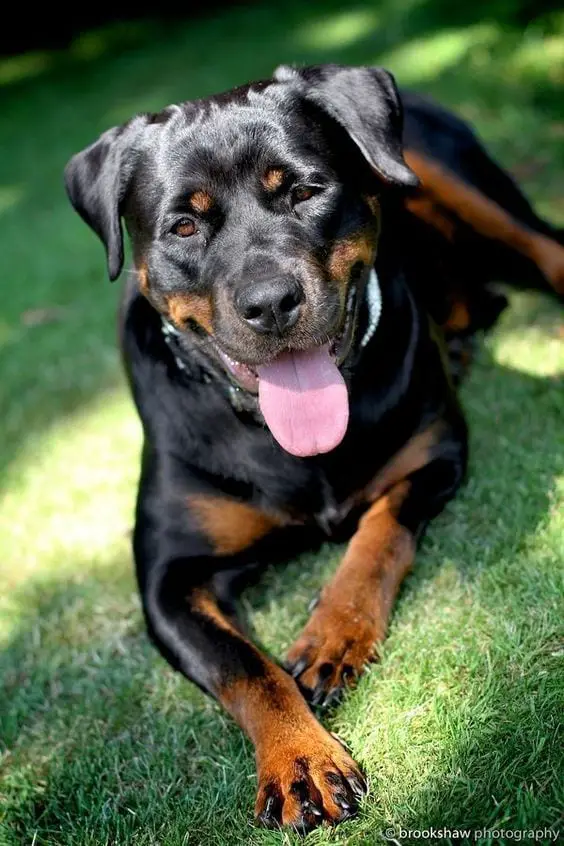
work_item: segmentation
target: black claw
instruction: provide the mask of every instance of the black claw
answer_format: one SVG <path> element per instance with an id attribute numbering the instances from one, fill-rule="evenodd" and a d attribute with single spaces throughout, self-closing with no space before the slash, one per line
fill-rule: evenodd
<path id="1" fill-rule="evenodd" d="M 299 678 L 297 681 L 299 689 L 304 699 L 313 711 L 313 700 L 312 702 L 313 691 L 309 688 L 300 683 Z"/>
<path id="2" fill-rule="evenodd" d="M 344 812 L 349 812 L 351 809 L 351 804 L 343 798 L 340 796 L 336 796 L 335 799 L 336 803 L 342 808 Z"/>
<path id="3" fill-rule="evenodd" d="M 368 793 L 368 786 L 365 779 L 359 776 L 353 775 L 348 775 L 348 781 L 349 785 L 356 800 L 359 801 Z"/>
<path id="4" fill-rule="evenodd" d="M 323 815 L 322 811 L 310 800 L 306 800 L 303 804 L 304 812 L 311 814 L 316 817 L 320 819 Z"/>
<path id="5" fill-rule="evenodd" d="M 323 821 L 323 811 L 313 800 L 309 799 L 302 803 L 302 812 L 304 820 L 307 822 L 308 828 L 307 830 L 310 831 L 320 825 Z"/>
<path id="6" fill-rule="evenodd" d="M 328 703 L 326 702 L 327 694 L 327 681 L 334 671 L 334 665 L 328 662 L 326 662 L 320 666 L 318 673 L 318 681 L 313 691 L 311 699 L 311 703 L 316 706 L 320 705 L 324 706 Z"/>
<path id="7" fill-rule="evenodd" d="M 314 690 L 310 700 L 312 705 L 317 706 L 324 704 L 325 694 L 325 689 L 323 683 L 319 683 Z"/>
<path id="8" fill-rule="evenodd" d="M 343 693 L 343 688 L 339 686 L 333 688 L 328 692 L 322 706 L 328 708 L 338 704 L 342 697 Z"/>
<path id="9" fill-rule="evenodd" d="M 269 795 L 266 801 L 264 809 L 257 817 L 257 823 L 268 828 L 280 828 L 281 824 L 281 817 L 282 801 L 280 796 L 275 793 L 273 795 Z"/>
<path id="10" fill-rule="evenodd" d="M 273 797 L 269 797 L 266 804 L 264 812 L 265 816 L 269 816 L 273 811 L 276 804 L 276 799 Z"/>
<path id="11" fill-rule="evenodd" d="M 345 683 L 352 679 L 353 679 L 357 676 L 357 672 L 353 666 L 349 664 L 344 664 L 341 675 L 342 681 Z"/>
<path id="12" fill-rule="evenodd" d="M 313 819 L 302 816 L 298 822 L 291 824 L 291 828 L 298 834 L 302 836 L 307 834 L 314 829 L 317 825 L 317 821 Z"/>
<path id="13" fill-rule="evenodd" d="M 307 656 L 302 656 L 299 660 L 292 665 L 287 665 L 287 669 L 290 674 L 295 678 L 299 677 L 307 667 L 309 663 Z"/>
<path id="14" fill-rule="evenodd" d="M 358 805 L 354 797 L 345 780 L 341 786 L 346 790 L 346 793 L 339 791 L 337 791 L 333 798 L 335 802 L 341 810 L 341 814 L 339 820 L 342 821 L 352 818 L 357 813 Z"/>
<path id="15" fill-rule="evenodd" d="M 307 609 L 309 614 L 310 613 L 316 608 L 319 603 L 320 597 L 320 593 L 318 593 L 310 602 Z"/>
<path id="16" fill-rule="evenodd" d="M 301 834 L 305 834 L 318 826 L 322 818 L 322 811 L 309 799 L 304 799 L 302 802 L 302 813 L 299 821 L 293 824 L 293 827 L 295 831 Z"/>
<path id="17" fill-rule="evenodd" d="M 259 815 L 257 819 L 257 823 L 261 826 L 266 828 L 273 829 L 280 827 L 280 822 L 273 816 L 265 811 Z"/>
<path id="18" fill-rule="evenodd" d="M 344 739 L 334 732 L 331 732 L 331 736 L 350 754 L 352 753 L 352 750 L 351 747 L 343 740 Z"/>
<path id="19" fill-rule="evenodd" d="M 320 824 L 322 820 L 323 814 L 321 810 L 311 801 L 307 800 L 302 805 L 302 820 L 305 826 L 307 826 L 307 830 L 311 830 Z"/>

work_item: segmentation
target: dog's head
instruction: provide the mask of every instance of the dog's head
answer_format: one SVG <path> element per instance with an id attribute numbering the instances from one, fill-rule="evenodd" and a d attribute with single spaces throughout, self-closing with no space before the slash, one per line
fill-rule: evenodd
<path id="1" fill-rule="evenodd" d="M 403 160 L 401 146 L 402 114 L 392 77 L 381 69 L 327 65 L 301 69 L 279 68 L 271 81 L 256 83 L 221 95 L 168 108 L 156 115 L 140 115 L 125 125 L 110 130 L 68 163 L 65 184 L 73 205 L 106 246 L 110 279 L 118 277 L 123 265 L 122 217 L 130 236 L 142 293 L 182 332 L 203 333 L 230 376 L 249 391 L 258 389 L 263 413 L 279 442 L 297 454 L 328 451 L 344 433 L 343 389 L 337 369 L 347 355 L 354 336 L 358 302 L 376 255 L 380 221 L 378 197 L 384 186 L 414 186 L 418 180 Z M 341 422 L 301 438 L 290 435 L 314 403 L 315 393 L 324 398 L 317 412 Z M 312 385 L 308 400 L 284 422 L 278 406 L 294 402 L 288 394 L 303 393 L 307 384 Z"/>

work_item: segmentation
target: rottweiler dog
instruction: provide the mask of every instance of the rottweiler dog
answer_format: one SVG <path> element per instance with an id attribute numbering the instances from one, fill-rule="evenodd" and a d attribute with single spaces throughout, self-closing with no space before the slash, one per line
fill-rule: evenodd
<path id="1" fill-rule="evenodd" d="M 263 825 L 289 825 L 301 831 L 353 816 L 367 784 L 344 746 L 319 723 L 310 705 L 331 704 L 375 656 L 385 633 L 393 603 L 425 529 L 463 483 L 467 463 L 467 430 L 455 387 L 470 357 L 472 336 L 493 324 L 507 301 L 491 284 L 497 280 L 564 293 L 564 252 L 558 232 L 538 217 L 513 181 L 488 155 L 467 124 L 435 104 L 408 92 L 398 95 L 392 76 L 382 69 L 327 65 L 277 69 L 272 79 L 137 117 L 107 132 L 69 162 L 64 176 L 71 203 L 105 244 L 110 279 L 115 280 L 123 266 L 123 219 L 132 245 L 135 270 L 126 287 L 120 312 L 120 335 L 125 364 L 145 435 L 133 547 L 147 630 L 168 663 L 221 702 L 254 743 L 258 773 L 257 818 Z M 317 599 L 308 622 L 282 666 L 254 645 L 234 602 L 242 583 L 258 567 L 329 539 L 350 541 L 338 570 Z"/>

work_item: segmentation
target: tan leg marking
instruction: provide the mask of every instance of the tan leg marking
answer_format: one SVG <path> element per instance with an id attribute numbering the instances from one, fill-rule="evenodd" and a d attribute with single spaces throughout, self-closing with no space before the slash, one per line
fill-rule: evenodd
<path id="1" fill-rule="evenodd" d="M 330 701 L 346 683 L 354 680 L 362 671 L 365 664 L 375 657 L 375 649 L 384 638 L 393 602 L 402 581 L 412 564 L 415 552 L 415 540 L 409 531 L 398 522 L 397 515 L 410 489 L 409 476 L 428 464 L 443 432 L 443 424 L 438 420 L 408 441 L 357 496 L 352 498 L 350 504 L 371 503 L 348 547 L 343 560 L 331 582 L 322 590 L 320 600 L 299 638 L 289 651 L 287 662 L 303 687 L 310 691 L 314 702 Z"/>
<path id="2" fill-rule="evenodd" d="M 373 502 L 383 495 L 386 491 L 429 463 L 433 447 L 438 443 L 443 432 L 443 424 L 437 420 L 426 429 L 412 436 L 405 446 L 401 448 L 379 472 L 361 494 L 360 499 L 365 502 Z"/>
<path id="3" fill-rule="evenodd" d="M 288 653 L 288 664 L 302 687 L 308 691 L 314 703 L 329 702 L 338 695 L 343 685 L 353 682 L 368 662 L 375 658 L 377 645 L 384 639 L 392 606 L 402 581 L 412 565 L 415 552 L 415 541 L 411 533 L 397 521 L 397 513 L 409 492 L 410 482 L 404 481 L 398 483 L 383 496 L 376 500 L 360 521 L 358 529 L 350 542 L 343 560 L 331 582 L 322 590 L 320 599 L 301 635 Z"/>
<path id="4" fill-rule="evenodd" d="M 453 215 L 484 237 L 500 241 L 510 248 L 532 260 L 557 292 L 564 294 L 564 248 L 554 240 L 535 232 L 519 222 L 496 203 L 430 159 L 412 150 L 405 150 L 405 160 L 421 181 L 421 188 L 407 204 L 411 211 L 447 234 L 446 228 Z"/>
<path id="5" fill-rule="evenodd" d="M 264 537 L 275 528 L 283 525 L 288 521 L 280 515 L 272 515 L 237 500 L 205 495 L 191 495 L 188 499 L 188 507 L 204 534 L 212 542 L 216 555 L 232 555 L 242 551 Z"/>
<path id="6" fill-rule="evenodd" d="M 254 673 L 246 677 L 236 676 L 229 679 L 229 672 L 219 681 L 215 692 L 219 700 L 250 738 L 255 747 L 258 776 L 258 788 L 255 809 L 259 821 L 268 826 L 288 825 L 307 830 L 324 821 L 337 822 L 353 814 L 358 800 L 366 788 L 363 777 L 356 764 L 342 746 L 316 720 L 290 676 L 257 649 L 224 615 L 212 594 L 203 589 L 189 596 L 192 608 L 243 644 L 246 652 L 251 649 L 254 654 Z"/>

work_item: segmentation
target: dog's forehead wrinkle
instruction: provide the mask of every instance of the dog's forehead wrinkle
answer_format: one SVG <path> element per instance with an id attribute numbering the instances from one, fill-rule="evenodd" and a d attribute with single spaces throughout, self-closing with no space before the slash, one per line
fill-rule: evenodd
<path id="1" fill-rule="evenodd" d="M 160 145 L 157 156 L 158 169 L 164 175 L 175 171 L 181 179 L 191 175 L 202 180 L 217 179 L 224 181 L 250 169 L 260 166 L 261 160 L 269 158 L 268 151 L 276 157 L 280 156 L 279 150 L 284 148 L 284 139 L 280 137 L 280 129 L 264 123 L 249 122 L 243 125 L 231 126 L 228 123 L 211 127 L 204 140 L 190 129 Z"/>
<path id="2" fill-rule="evenodd" d="M 193 146 L 193 139 L 205 120 L 205 116 L 197 109 L 188 113 L 184 108 L 176 107 L 168 122 L 149 126 L 148 129 L 154 133 L 154 156 L 157 170 L 165 174 L 172 164 L 181 164 L 187 153 Z"/>
<path id="3" fill-rule="evenodd" d="M 167 121 L 150 127 L 153 131 L 159 129 L 154 151 L 158 172 L 165 176 L 173 169 L 183 169 L 185 174 L 192 168 L 203 176 L 233 174 L 240 166 L 257 167 L 300 160 L 304 168 L 315 169 L 319 164 L 315 149 L 305 136 L 296 129 L 296 113 L 292 102 L 281 109 L 279 90 L 269 97 L 265 97 L 265 89 L 258 91 L 248 89 L 245 100 L 205 101 L 205 108 L 187 110 L 188 105 L 174 110 Z"/>
<path id="4" fill-rule="evenodd" d="M 247 102 L 231 102 L 227 104 L 212 103 L 208 113 L 205 117 L 205 123 L 209 131 L 213 132 L 217 139 L 227 136 L 240 135 L 248 132 L 252 135 L 258 131 L 267 135 L 275 136 L 282 131 L 282 123 L 279 109 L 266 108 L 262 98 L 260 103 L 255 103 L 251 100 Z"/>

